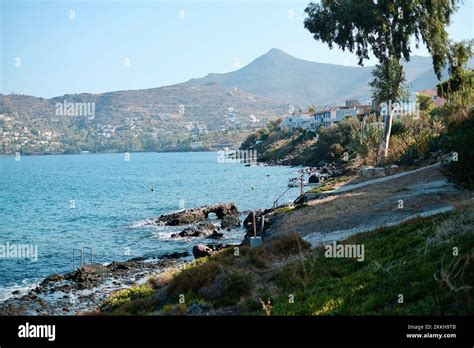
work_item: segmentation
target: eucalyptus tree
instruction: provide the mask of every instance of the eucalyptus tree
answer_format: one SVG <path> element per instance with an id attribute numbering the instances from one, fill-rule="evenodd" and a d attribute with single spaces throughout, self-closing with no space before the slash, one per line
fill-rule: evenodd
<path id="1" fill-rule="evenodd" d="M 357 55 L 359 65 L 363 65 L 364 60 L 368 60 L 371 54 L 379 61 L 374 73 L 374 79 L 372 83 L 373 90 L 385 99 L 387 103 L 397 101 L 400 96 L 404 77 L 401 60 L 409 61 L 412 53 L 411 47 L 414 42 L 416 48 L 423 44 L 431 55 L 434 70 L 439 80 L 450 55 L 446 28 L 450 23 L 451 18 L 460 0 L 322 0 L 318 3 L 310 3 L 306 9 L 307 17 L 304 21 L 305 28 L 310 31 L 315 39 L 327 44 L 331 49 L 335 46 L 343 50 Z M 380 152 L 380 160 L 386 159 L 388 152 L 393 113 L 389 109 L 386 118 Z"/>

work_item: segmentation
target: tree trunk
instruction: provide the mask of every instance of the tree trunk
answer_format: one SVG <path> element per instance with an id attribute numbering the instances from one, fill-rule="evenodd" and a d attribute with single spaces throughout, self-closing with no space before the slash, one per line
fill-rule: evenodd
<path id="1" fill-rule="evenodd" d="M 391 110 L 391 105 L 388 105 L 387 112 L 387 114 L 385 118 L 384 126 L 384 130 L 381 144 L 379 150 L 377 165 L 383 164 L 387 159 L 388 155 L 390 137 L 393 117 Z"/>

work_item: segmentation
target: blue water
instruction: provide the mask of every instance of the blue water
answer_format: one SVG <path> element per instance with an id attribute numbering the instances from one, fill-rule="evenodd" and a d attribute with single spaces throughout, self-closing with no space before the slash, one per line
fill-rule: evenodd
<path id="1" fill-rule="evenodd" d="M 107 263 L 116 260 L 125 260 L 152 252 L 165 254 L 170 252 L 190 250 L 195 243 L 202 243 L 203 239 L 185 240 L 170 239 L 171 228 L 144 226 L 143 222 L 159 215 L 179 210 L 183 206 L 189 208 L 221 202 L 235 202 L 241 211 L 271 206 L 275 198 L 286 189 L 288 178 L 294 176 L 296 169 L 285 167 L 246 167 L 242 164 L 218 163 L 216 153 L 131 153 L 129 162 L 124 160 L 124 154 L 107 154 L 40 156 L 23 156 L 19 162 L 13 157 L 0 157 L 0 245 L 13 244 L 30 244 L 38 246 L 38 258 L 35 263 L 28 259 L 12 258 L 0 258 L 0 301 L 5 293 L 12 289 L 32 284 L 53 273 L 64 273 L 72 270 L 72 250 L 76 248 L 89 247 L 93 248 L 95 262 Z M 237 230 L 227 234 L 226 242 L 240 242 L 243 231 Z M 282 202 L 296 198 L 299 189 L 293 189 L 284 198 Z"/>

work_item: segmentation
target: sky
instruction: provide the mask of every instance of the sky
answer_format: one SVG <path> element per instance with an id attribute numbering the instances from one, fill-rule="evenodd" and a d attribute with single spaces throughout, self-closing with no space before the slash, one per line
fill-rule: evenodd
<path id="1" fill-rule="evenodd" d="M 212 73 L 228 72 L 241 68 L 273 48 L 278 48 L 296 57 L 317 62 L 347 65 L 358 65 L 355 56 L 336 49 L 330 50 L 325 44 L 315 41 L 302 24 L 305 17 L 304 9 L 310 1 L 288 0 L 204 0 L 182 1 L 161 0 L 155 1 L 117 1 L 95 0 L 84 1 L 0 0 L 0 94 L 16 93 L 48 98 L 69 93 L 100 93 L 112 91 L 151 88 L 183 82 Z M 474 0 L 466 0 L 456 14 L 448 31 L 452 40 L 474 39 Z M 413 52 L 419 55 L 429 55 L 424 48 Z M 376 64 L 373 60 L 365 65 Z"/>

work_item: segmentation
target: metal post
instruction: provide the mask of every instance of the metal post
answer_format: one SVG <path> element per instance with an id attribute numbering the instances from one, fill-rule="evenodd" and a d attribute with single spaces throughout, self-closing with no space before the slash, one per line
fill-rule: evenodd
<path id="1" fill-rule="evenodd" d="M 304 193 L 304 174 L 302 174 L 300 179 L 301 185 L 300 191 L 301 197 Z"/>
<path id="2" fill-rule="evenodd" d="M 256 223 L 255 212 L 252 212 L 253 223 L 253 227 L 254 237 L 256 237 Z"/>

